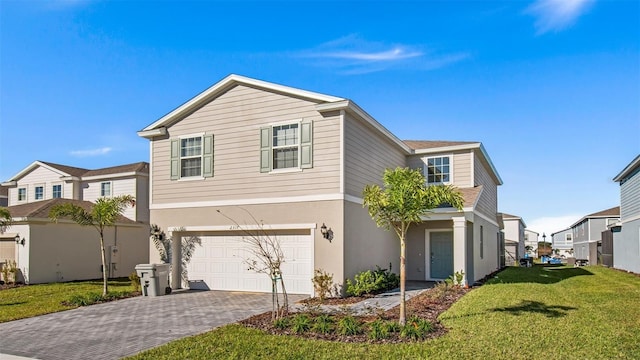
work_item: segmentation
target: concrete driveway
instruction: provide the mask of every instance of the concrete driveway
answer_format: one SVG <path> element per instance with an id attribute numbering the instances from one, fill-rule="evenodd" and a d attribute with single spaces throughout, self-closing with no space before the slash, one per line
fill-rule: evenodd
<path id="1" fill-rule="evenodd" d="M 155 297 L 138 297 L 10 322 L 0 324 L 0 359 L 4 359 L 3 354 L 46 360 L 78 359 L 109 360 L 129 356 L 180 338 L 201 333 L 226 324 L 235 322 L 271 309 L 271 294 L 215 291 L 181 291 L 167 296 Z M 307 297 L 303 295 L 288 295 L 291 303 Z"/>

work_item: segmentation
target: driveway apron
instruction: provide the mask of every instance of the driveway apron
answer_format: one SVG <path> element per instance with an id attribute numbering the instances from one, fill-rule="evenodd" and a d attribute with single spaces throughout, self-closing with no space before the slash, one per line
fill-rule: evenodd
<path id="1" fill-rule="evenodd" d="M 271 294 L 215 291 L 180 291 L 167 296 L 153 297 L 138 297 L 84 307 L 72 310 L 4 323 L 0 323 L 0 354 L 7 354 L 45 360 L 101 359 L 108 360 L 129 356 L 180 338 L 205 332 L 217 327 L 244 319 L 271 309 Z M 308 296 L 302 295 L 288 295 L 291 303 Z"/>

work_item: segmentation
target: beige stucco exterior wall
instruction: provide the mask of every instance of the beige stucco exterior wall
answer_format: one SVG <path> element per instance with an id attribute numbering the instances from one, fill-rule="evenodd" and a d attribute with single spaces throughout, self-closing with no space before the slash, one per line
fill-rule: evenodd
<path id="1" fill-rule="evenodd" d="M 473 251 L 474 257 L 473 261 L 474 267 L 474 279 L 468 279 L 475 281 L 499 269 L 499 252 L 498 254 L 499 245 L 498 234 L 499 230 L 498 226 L 491 223 L 481 217 L 476 215 L 474 218 L 473 227 L 473 232 L 474 236 L 473 243 L 474 248 Z M 480 257 L 480 237 L 481 225 L 484 236 L 483 258 Z"/>
<path id="2" fill-rule="evenodd" d="M 315 110 L 315 103 L 292 97 L 244 86 L 236 86 L 168 128 L 168 137 L 152 139 L 151 161 L 152 165 L 152 204 L 164 204 L 221 200 L 290 197 L 338 193 L 340 177 L 340 116 L 335 113 L 326 117 Z M 271 124 L 303 121 L 313 121 L 313 168 L 294 171 L 267 173 L 260 173 L 260 128 Z M 170 180 L 170 139 L 205 133 L 214 135 L 214 177 L 193 181 Z"/>
<path id="3" fill-rule="evenodd" d="M 392 264 L 392 271 L 399 274 L 399 265 L 400 243 L 394 231 L 391 229 L 387 231 L 383 228 L 379 228 L 371 218 L 368 213 L 367 209 L 363 208 L 361 204 L 347 201 L 345 204 L 345 236 L 347 240 L 344 245 L 344 256 L 345 278 L 353 278 L 356 273 L 366 270 L 374 270 L 376 265 L 382 268 L 388 268 L 390 263 Z M 338 280 L 334 276 L 334 280 Z"/>
<path id="4" fill-rule="evenodd" d="M 428 229 L 439 230 L 447 229 L 453 231 L 453 222 L 450 220 L 440 220 L 438 221 L 432 221 L 424 222 L 420 224 L 412 225 L 409 230 L 407 237 L 407 279 L 425 281 L 428 277 L 426 266 L 426 260 L 429 259 L 428 254 L 428 250 L 426 247 L 426 232 Z"/>
<path id="5" fill-rule="evenodd" d="M 157 224 L 165 231 L 172 227 L 191 227 L 196 226 L 225 227 L 232 228 L 233 222 L 218 213 L 217 209 L 241 225 L 255 225 L 252 216 L 267 228 L 272 225 L 277 225 L 282 229 L 286 229 L 286 225 L 309 224 L 315 224 L 314 235 L 315 242 L 313 247 L 314 261 L 313 265 L 314 269 L 321 269 L 332 274 L 337 282 L 345 277 L 344 263 L 343 263 L 345 231 L 343 224 L 344 214 L 342 200 L 318 201 L 252 205 L 187 208 L 175 209 L 159 209 L 151 211 L 151 223 Z M 323 238 L 320 229 L 323 223 L 333 231 L 333 238 L 331 242 Z M 151 262 L 159 262 L 159 255 L 154 245 L 150 242 L 149 249 Z M 195 234 L 206 235 L 214 235 L 222 231 L 203 231 Z"/>
<path id="6" fill-rule="evenodd" d="M 101 267 L 100 242 L 97 231 L 91 227 L 84 227 L 70 223 L 34 222 L 22 226 L 29 228 L 26 238 L 25 246 L 19 246 L 19 266 L 25 277 L 29 284 L 102 278 Z M 133 225 L 107 229 L 105 233 L 105 247 L 108 252 L 111 245 L 118 245 L 120 257 L 111 274 L 112 277 L 127 277 L 134 269 L 136 264 L 148 262 L 148 229 L 146 225 Z M 106 261 L 110 262 L 108 253 Z"/>

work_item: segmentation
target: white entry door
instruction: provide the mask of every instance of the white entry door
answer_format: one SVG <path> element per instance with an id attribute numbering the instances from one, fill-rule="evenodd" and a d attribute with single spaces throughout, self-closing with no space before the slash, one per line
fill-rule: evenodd
<path id="1" fill-rule="evenodd" d="M 255 258 L 250 247 L 241 236 L 231 235 L 220 235 L 218 236 L 201 236 L 201 246 L 197 246 L 187 268 L 190 289 L 199 289 L 260 292 L 271 292 L 271 282 L 268 275 L 250 270 L 248 262 Z M 287 292 L 293 294 L 312 294 L 313 288 L 311 280 L 313 276 L 313 247 L 311 235 L 276 235 L 284 254 L 285 262 L 281 267 Z"/>

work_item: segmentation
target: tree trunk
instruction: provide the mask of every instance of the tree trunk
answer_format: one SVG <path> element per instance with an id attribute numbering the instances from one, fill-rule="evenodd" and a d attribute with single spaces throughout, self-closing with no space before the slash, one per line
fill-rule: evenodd
<path id="1" fill-rule="evenodd" d="M 404 326 L 406 322 L 405 303 L 405 292 L 406 270 L 406 240 L 405 242 L 406 232 L 403 224 L 402 223 L 402 227 L 400 239 L 401 244 L 400 265 L 400 304 L 399 325 Z"/>
<path id="2" fill-rule="evenodd" d="M 106 262 L 106 258 L 104 242 L 104 236 L 102 231 L 100 231 L 100 236 L 101 258 L 102 262 L 103 284 L 103 296 L 106 296 L 108 293 L 108 276 Z"/>
<path id="3" fill-rule="evenodd" d="M 286 291 L 284 282 L 281 274 L 280 276 L 281 280 L 281 287 L 283 295 L 283 300 L 282 313 L 281 311 L 282 316 L 287 315 L 289 310 L 288 301 L 288 296 Z"/>

